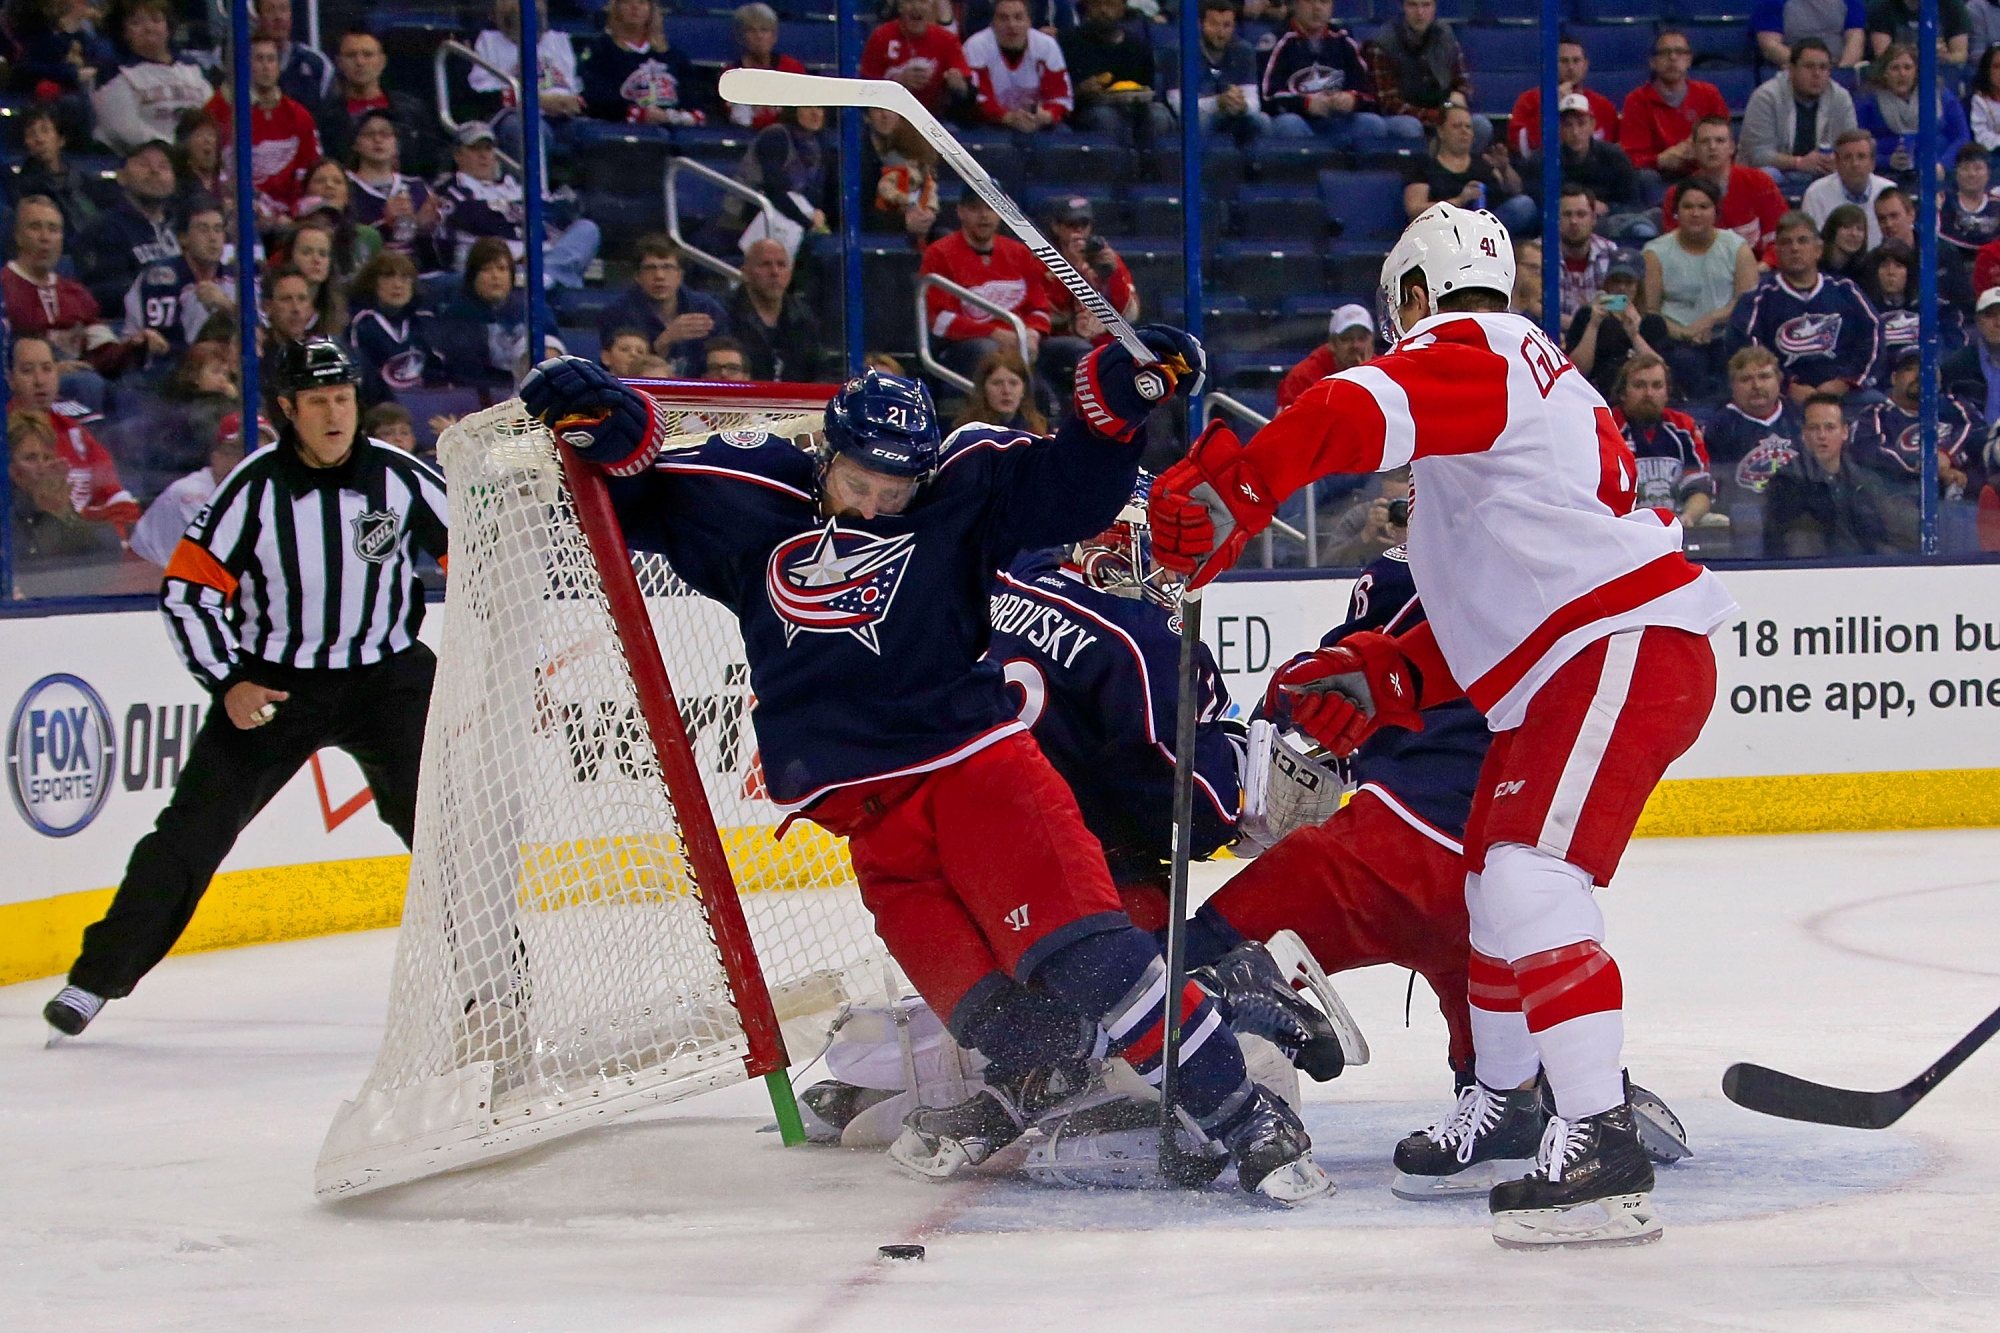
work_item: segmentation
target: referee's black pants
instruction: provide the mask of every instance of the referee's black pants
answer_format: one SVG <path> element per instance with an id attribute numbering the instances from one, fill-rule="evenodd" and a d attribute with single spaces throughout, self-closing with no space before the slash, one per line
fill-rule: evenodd
<path id="1" fill-rule="evenodd" d="M 261 666 L 256 683 L 290 693 L 267 725 L 239 730 L 217 697 L 198 733 L 171 798 L 152 831 L 138 842 L 106 917 L 86 929 L 81 953 L 69 974 L 69 983 L 107 998 L 125 997 L 181 936 L 216 871 L 242 831 L 317 750 L 335 746 L 355 758 L 367 778 L 379 816 L 410 845 L 424 725 L 436 664 L 432 652 L 422 644 L 370 666 L 343 670 L 295 670 Z"/>

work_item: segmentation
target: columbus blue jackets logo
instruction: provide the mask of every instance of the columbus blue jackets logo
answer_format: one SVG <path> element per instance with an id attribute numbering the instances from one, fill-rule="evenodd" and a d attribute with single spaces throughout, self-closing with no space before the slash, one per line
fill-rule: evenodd
<path id="1" fill-rule="evenodd" d="M 1786 466 L 1797 456 L 1799 451 L 1796 443 L 1777 433 L 1763 436 L 1738 463 L 1735 475 L 1736 484 L 1744 490 L 1754 493 L 1764 492 L 1774 474 Z"/>
<path id="2" fill-rule="evenodd" d="M 888 538 L 840 528 L 835 520 L 829 520 L 825 528 L 791 538 L 774 549 L 767 565 L 767 595 L 774 610 L 785 621 L 787 645 L 800 633 L 849 633 L 872 652 L 881 654 L 877 626 L 888 614 L 911 557 L 915 539 L 913 533 Z"/>
<path id="3" fill-rule="evenodd" d="M 381 378 L 392 389 L 414 389 L 422 386 L 427 357 L 424 351 L 412 348 L 396 353 L 383 363 L 380 370 Z"/>
<path id="4" fill-rule="evenodd" d="M 394 512 L 382 511 L 366 511 L 352 520 L 354 551 L 363 560 L 378 563 L 388 560 L 395 552 L 398 542 L 400 520 Z"/>
<path id="5" fill-rule="evenodd" d="M 1842 316 L 1837 313 L 1810 313 L 1797 316 L 1782 323 L 1776 332 L 1776 351 L 1787 359 L 1814 356 L 1830 356 L 1835 352 L 1842 327 Z"/>

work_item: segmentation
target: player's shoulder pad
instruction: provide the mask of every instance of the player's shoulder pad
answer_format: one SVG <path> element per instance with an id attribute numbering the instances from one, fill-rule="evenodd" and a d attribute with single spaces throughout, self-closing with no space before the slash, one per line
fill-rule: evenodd
<path id="1" fill-rule="evenodd" d="M 749 481 L 769 481 L 809 495 L 816 493 L 817 465 L 814 458 L 787 439 L 771 435 L 762 429 L 719 431 L 695 446 L 662 453 L 653 466 L 657 471 L 711 475 L 722 481 L 734 476 Z"/>
<path id="2" fill-rule="evenodd" d="M 975 422 L 956 429 L 947 436 L 941 448 L 939 482 L 945 482 L 955 474 L 961 475 L 976 471 L 1012 451 L 1046 441 L 1049 437 L 1024 430 L 1007 429 Z"/>

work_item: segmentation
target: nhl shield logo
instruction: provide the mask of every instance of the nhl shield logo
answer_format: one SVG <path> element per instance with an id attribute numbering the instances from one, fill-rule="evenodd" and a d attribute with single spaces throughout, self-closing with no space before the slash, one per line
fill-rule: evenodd
<path id="1" fill-rule="evenodd" d="M 799 632 L 850 634 L 873 653 L 881 654 L 877 627 L 889 611 L 914 550 L 914 534 L 883 537 L 841 528 L 831 519 L 824 528 L 798 535 L 778 545 L 767 564 L 767 595 L 774 610 L 784 620 L 788 646 Z"/>
<path id="2" fill-rule="evenodd" d="M 378 563 L 388 560 L 396 551 L 399 537 L 400 521 L 396 513 L 383 511 L 366 511 L 352 520 L 354 552 L 363 560 Z"/>

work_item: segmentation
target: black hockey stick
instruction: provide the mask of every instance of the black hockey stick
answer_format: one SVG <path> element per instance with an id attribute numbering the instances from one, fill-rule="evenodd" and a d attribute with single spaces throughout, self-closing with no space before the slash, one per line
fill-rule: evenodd
<path id="1" fill-rule="evenodd" d="M 1198 656 L 1200 636 L 1202 588 L 1184 586 L 1179 602 L 1180 634 L 1174 776 L 1172 794 L 1172 841 L 1166 952 L 1167 982 L 1164 1003 L 1164 1035 L 1162 1047 L 1160 1170 L 1163 1177 L 1176 1184 L 1198 1186 L 1213 1178 L 1213 1168 L 1181 1149 L 1177 1067 L 1182 1039 L 1181 996 L 1186 984 L 1186 945 L 1197 726 L 1201 707 Z"/>
<path id="2" fill-rule="evenodd" d="M 2000 1030 L 2000 1010 L 1996 1010 L 1921 1074 L 1900 1088 L 1876 1092 L 1842 1089 L 1819 1084 L 1755 1064 L 1736 1063 L 1723 1076 L 1722 1087 L 1726 1097 L 1747 1109 L 1788 1119 L 1862 1129 L 1882 1129 L 1894 1123 Z"/>

